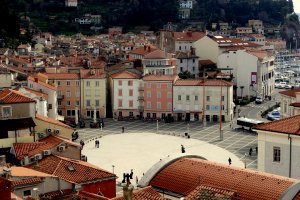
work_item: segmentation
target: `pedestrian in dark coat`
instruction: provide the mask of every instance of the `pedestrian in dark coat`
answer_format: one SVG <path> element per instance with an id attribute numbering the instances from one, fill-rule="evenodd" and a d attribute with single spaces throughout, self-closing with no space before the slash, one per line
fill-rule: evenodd
<path id="1" fill-rule="evenodd" d="M 230 166 L 232 162 L 230 156 L 228 160 L 229 164 Z"/>

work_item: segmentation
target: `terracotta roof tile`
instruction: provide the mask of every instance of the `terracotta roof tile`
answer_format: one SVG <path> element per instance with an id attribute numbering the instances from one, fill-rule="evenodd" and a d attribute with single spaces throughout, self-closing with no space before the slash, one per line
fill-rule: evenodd
<path id="1" fill-rule="evenodd" d="M 55 191 L 42 194 L 39 195 L 40 198 L 45 198 L 50 197 L 52 200 L 52 198 L 61 196 L 66 195 L 73 193 L 75 192 L 71 189 L 64 189 L 66 190 Z"/>
<path id="2" fill-rule="evenodd" d="M 81 198 L 88 200 L 109 200 L 109 198 L 106 198 L 106 197 L 91 193 L 90 193 L 82 190 L 78 192 L 76 196 L 80 197 Z"/>
<path id="3" fill-rule="evenodd" d="M 89 163 L 83 161 L 66 158 L 54 155 L 52 155 L 38 161 L 39 169 L 39 171 L 57 176 L 64 180 L 68 182 L 75 183 L 96 182 L 102 179 L 116 179 L 115 175 L 109 172 L 95 166 Z M 33 164 L 26 166 L 29 168 L 34 168 L 35 164 Z M 72 169 L 68 169 L 71 165 Z"/>
<path id="4" fill-rule="evenodd" d="M 215 63 L 210 60 L 199 60 L 199 65 L 214 65 Z"/>
<path id="5" fill-rule="evenodd" d="M 203 80 L 201 79 L 179 79 L 175 82 L 174 86 L 204 86 L 202 85 L 209 86 L 232 86 L 233 84 L 233 82 L 229 82 L 224 80 L 218 80 L 206 79 L 203 83 Z"/>
<path id="6" fill-rule="evenodd" d="M 193 158 L 182 158 L 167 166 L 163 169 L 150 181 L 150 185 L 153 187 L 162 189 L 183 195 L 187 195 L 195 189 L 199 184 L 213 186 L 211 187 L 221 188 L 232 191 L 236 191 L 240 199 L 246 200 L 261 199 L 277 199 L 289 186 L 298 181 L 298 180 L 280 176 L 252 170 L 221 164 L 220 164 L 205 160 Z"/>
<path id="7" fill-rule="evenodd" d="M 78 73 L 47 73 L 48 79 L 51 80 L 73 80 L 73 79 L 77 80 L 78 79 L 79 81 L 80 77 L 80 74 Z"/>
<path id="8" fill-rule="evenodd" d="M 140 79 L 141 77 L 141 75 L 137 74 L 134 73 L 127 70 L 124 70 L 122 71 L 111 75 L 111 78 L 116 79 Z"/>
<path id="9" fill-rule="evenodd" d="M 152 45 L 145 45 L 145 46 L 137 48 L 129 52 L 129 54 L 133 54 L 144 55 L 150 54 L 148 53 L 152 52 L 156 50 L 156 47 Z"/>
<path id="10" fill-rule="evenodd" d="M 288 90 L 280 92 L 279 93 L 284 95 L 292 97 L 296 97 L 296 92 L 300 92 L 300 88 L 295 89 L 289 90 Z"/>
<path id="11" fill-rule="evenodd" d="M 175 75 L 158 75 L 150 74 L 152 75 L 147 75 L 143 77 L 143 80 L 146 81 L 174 81 L 179 77 Z"/>
<path id="12" fill-rule="evenodd" d="M 159 194 L 159 193 L 150 186 L 147 187 L 133 191 L 133 199 L 140 200 L 168 200 L 164 198 Z M 111 200 L 125 200 L 123 196 L 119 196 L 121 197 L 116 197 Z"/>
<path id="13" fill-rule="evenodd" d="M 18 91 L 9 89 L 5 89 L 7 90 L 3 90 L 0 94 L 0 104 L 5 104 L 20 103 L 24 103 L 35 102 L 35 100 Z"/>
<path id="14" fill-rule="evenodd" d="M 38 97 L 42 97 L 43 96 L 46 100 L 48 98 L 48 94 L 40 92 L 40 91 L 33 90 L 28 88 L 24 88 L 26 91 L 36 95 Z M 15 88 L 14 90 L 19 91 L 20 90 L 20 86 L 19 88 Z"/>
<path id="15" fill-rule="evenodd" d="M 23 185 L 27 185 L 39 183 L 43 182 L 41 178 L 33 178 L 24 180 L 17 181 L 13 181 L 12 183 L 12 187 L 15 187 Z"/>
<path id="16" fill-rule="evenodd" d="M 59 121 L 52 118 L 50 118 L 37 114 L 36 115 L 36 119 L 46 122 L 59 126 L 61 126 L 61 127 L 74 130 L 73 128 Z"/>
<path id="17" fill-rule="evenodd" d="M 186 32 L 174 32 L 174 37 L 175 41 L 196 41 L 204 37 L 206 34 L 203 32 L 188 31 Z"/>
<path id="18" fill-rule="evenodd" d="M 168 53 L 166 53 L 166 57 L 165 58 L 165 54 L 164 51 L 158 49 L 156 50 L 151 52 L 144 56 L 145 59 L 164 59 L 167 57 L 168 59 L 172 58 L 172 55 Z"/>
<path id="19" fill-rule="evenodd" d="M 290 134 L 300 134 L 299 121 L 300 123 L 300 115 L 295 115 L 297 116 L 294 116 L 271 122 L 255 126 L 253 128 L 258 130 L 262 130 L 276 132 Z"/>
<path id="20" fill-rule="evenodd" d="M 223 188 L 218 188 L 210 186 L 204 185 L 200 185 L 198 186 L 183 199 L 187 200 L 204 199 L 216 199 L 216 196 L 218 200 L 227 199 L 234 199 L 237 195 L 236 191 L 227 190 Z"/>
<path id="21" fill-rule="evenodd" d="M 11 176 L 14 177 L 55 177 L 55 176 L 45 173 L 31 169 L 25 167 L 13 166 L 9 169 L 11 169 Z M 0 171 L 3 171 L 3 167 L 0 167 Z"/>
<path id="22" fill-rule="evenodd" d="M 57 89 L 57 88 L 51 85 L 38 80 L 37 83 L 48 88 L 56 91 Z M 29 76 L 28 75 L 28 80 L 33 81 L 34 83 L 35 79 L 33 77 Z"/>
<path id="23" fill-rule="evenodd" d="M 83 79 L 97 79 L 95 78 L 100 79 L 98 78 L 104 79 L 106 78 L 106 74 L 104 73 L 103 69 L 81 69 L 80 72 L 80 77 Z"/>

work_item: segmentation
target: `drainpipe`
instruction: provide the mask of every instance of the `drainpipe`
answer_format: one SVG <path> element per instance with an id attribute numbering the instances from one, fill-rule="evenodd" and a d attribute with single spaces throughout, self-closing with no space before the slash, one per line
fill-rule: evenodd
<path id="1" fill-rule="evenodd" d="M 291 158 L 292 150 L 292 139 L 289 133 L 288 136 L 288 140 L 290 141 L 290 145 L 289 148 L 290 146 L 289 151 L 289 178 L 291 178 L 291 166 L 292 162 L 291 164 L 292 160 L 292 156 Z"/>

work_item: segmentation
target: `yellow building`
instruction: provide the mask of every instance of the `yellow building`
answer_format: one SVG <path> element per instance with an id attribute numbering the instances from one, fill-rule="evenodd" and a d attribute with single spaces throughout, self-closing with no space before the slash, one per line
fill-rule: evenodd
<path id="1" fill-rule="evenodd" d="M 83 117 L 92 118 L 93 118 L 94 114 L 94 110 L 96 109 L 96 114 L 97 118 L 102 117 L 100 118 L 105 118 L 106 116 L 106 96 L 107 90 L 106 75 L 102 69 L 81 69 L 80 71 L 81 85 L 81 107 L 80 112 Z"/>

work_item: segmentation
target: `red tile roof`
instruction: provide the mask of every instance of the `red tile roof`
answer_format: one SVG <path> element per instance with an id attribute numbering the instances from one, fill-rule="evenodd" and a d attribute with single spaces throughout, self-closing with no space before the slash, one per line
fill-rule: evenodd
<path id="1" fill-rule="evenodd" d="M 0 94 L 0 104 L 5 104 L 22 103 L 26 103 L 35 102 L 35 100 L 18 91 L 9 89 L 5 89 L 7 90 L 3 90 Z"/>
<path id="2" fill-rule="evenodd" d="M 210 60 L 199 60 L 199 65 L 214 65 L 215 63 Z"/>
<path id="3" fill-rule="evenodd" d="M 106 198 L 106 197 L 91 193 L 84 191 L 82 191 L 82 190 L 78 192 L 76 196 L 77 196 L 84 199 L 89 200 L 109 200 L 109 198 Z"/>
<path id="4" fill-rule="evenodd" d="M 32 178 L 30 179 L 18 181 L 13 181 L 12 183 L 12 187 L 22 186 L 27 185 L 35 184 L 43 182 L 44 181 L 40 178 Z"/>
<path id="5" fill-rule="evenodd" d="M 68 182 L 73 183 L 83 184 L 87 182 L 91 183 L 92 182 L 97 182 L 104 179 L 116 179 L 116 176 L 113 174 L 89 163 L 83 161 L 71 159 L 54 155 L 52 155 L 38 161 L 38 165 L 40 166 L 38 170 L 39 171 L 60 177 L 62 179 Z M 27 166 L 29 168 L 34 169 L 35 163 Z M 68 167 L 71 167 L 75 170 L 69 170 Z"/>
<path id="6" fill-rule="evenodd" d="M 98 78 L 104 79 L 106 78 L 106 74 L 104 73 L 103 69 L 80 69 L 80 77 L 83 79 L 100 79 Z"/>
<path id="7" fill-rule="evenodd" d="M 216 163 L 210 161 L 193 158 L 182 158 L 167 166 L 163 169 L 151 180 L 150 185 L 153 187 L 163 189 L 166 191 L 170 191 L 178 194 L 187 195 L 195 189 L 199 184 L 203 185 L 207 185 L 218 188 L 222 188 L 227 190 L 236 191 L 240 199 L 247 200 L 266 199 L 277 199 L 289 186 L 298 181 L 298 180 L 280 176 L 252 170 Z"/>
<path id="8" fill-rule="evenodd" d="M 174 37 L 175 41 L 196 41 L 204 37 L 206 34 L 203 32 L 188 31 L 186 32 L 174 32 Z"/>
<path id="9" fill-rule="evenodd" d="M 129 52 L 129 54 L 133 54 L 144 55 L 150 54 L 148 53 L 152 52 L 156 50 L 156 47 L 152 45 L 145 45 L 145 46 L 137 48 Z"/>
<path id="10" fill-rule="evenodd" d="M 57 89 L 57 88 L 51 85 L 38 80 L 37 79 L 37 83 L 48 88 L 56 91 Z M 33 77 L 29 76 L 28 75 L 28 80 L 35 82 L 35 79 Z"/>
<path id="11" fill-rule="evenodd" d="M 124 70 L 122 71 L 111 75 L 111 78 L 116 79 L 140 79 L 141 77 L 141 75 L 137 74 L 134 73 L 127 70 Z"/>
<path id="12" fill-rule="evenodd" d="M 288 90 L 280 92 L 279 93 L 284 95 L 292 97 L 296 97 L 296 92 L 300 92 L 300 88 L 295 89 L 289 90 Z"/>
<path id="13" fill-rule="evenodd" d="M 48 79 L 51 80 L 73 80 L 73 79 L 77 80 L 78 79 L 79 81 L 80 77 L 80 74 L 78 73 L 47 73 Z"/>
<path id="14" fill-rule="evenodd" d="M 231 82 L 223 80 L 218 80 L 206 79 L 204 83 L 202 79 L 180 79 L 175 82 L 174 86 L 204 86 L 202 85 L 209 86 L 232 86 L 233 84 L 233 82 Z"/>
<path id="15" fill-rule="evenodd" d="M 150 186 L 149 186 L 147 187 L 133 191 L 133 195 L 132 195 L 134 200 L 136 199 L 137 200 L 168 200 L 164 198 L 156 191 Z M 121 197 L 116 197 L 111 200 L 125 200 L 123 196 L 119 196 Z"/>
<path id="16" fill-rule="evenodd" d="M 48 98 L 48 94 L 40 92 L 40 91 L 33 90 L 28 88 L 24 88 L 26 91 L 34 94 L 38 97 L 42 97 L 43 96 L 46 100 Z M 13 89 L 19 91 L 20 89 L 20 87 L 18 88 Z"/>
<path id="17" fill-rule="evenodd" d="M 164 51 L 157 49 L 159 50 L 152 51 L 154 52 L 149 53 L 143 57 L 146 59 L 166 59 L 167 56 L 168 59 L 172 58 L 172 55 L 168 53 L 166 53 L 166 57 L 165 58 L 165 54 Z"/>
<path id="18" fill-rule="evenodd" d="M 36 119 L 46 122 L 59 126 L 61 126 L 61 127 L 74 130 L 73 128 L 59 121 L 52 118 L 50 118 L 37 114 L 36 115 Z"/>
<path id="19" fill-rule="evenodd" d="M 290 134 L 295 134 L 299 135 L 300 133 L 300 129 L 299 125 L 300 119 L 300 115 L 295 115 L 297 116 L 294 116 L 271 122 L 255 126 L 253 128 L 258 130 L 262 130 L 274 132 Z"/>
<path id="20" fill-rule="evenodd" d="M 296 107 L 300 107 L 300 103 L 291 103 L 290 106 Z"/>
<path id="21" fill-rule="evenodd" d="M 227 190 L 222 188 L 218 188 L 210 186 L 202 185 L 200 185 L 198 186 L 183 199 L 188 200 L 194 200 L 198 198 L 199 199 L 220 199 L 218 200 L 227 199 L 236 199 L 233 197 L 237 197 L 237 193 L 235 191 Z"/>
<path id="22" fill-rule="evenodd" d="M 264 50 L 255 50 L 251 49 L 253 50 L 247 50 L 246 52 L 249 54 L 259 58 L 260 59 L 264 59 L 266 57 L 271 56 L 273 55 L 268 54 L 268 52 Z"/>
<path id="23" fill-rule="evenodd" d="M 55 197 L 66 195 L 73 193 L 75 192 L 71 189 L 64 189 L 66 190 L 55 191 L 42 194 L 39 195 L 40 198 L 45 198 L 50 197 L 51 199 Z"/>
<path id="24" fill-rule="evenodd" d="M 16 158 L 20 160 L 24 158 L 26 156 L 30 157 L 43 152 L 45 150 L 49 150 L 58 146 L 62 143 L 64 142 L 69 144 L 70 145 L 80 147 L 82 146 L 72 141 L 56 136 L 50 135 L 49 136 L 43 139 L 38 142 L 32 143 L 14 143 L 13 146 L 16 156 Z"/>
<path id="25" fill-rule="evenodd" d="M 247 42 L 240 39 L 234 38 L 229 38 L 225 36 L 212 36 L 211 39 L 218 43 L 220 48 L 224 47 L 226 48 L 234 46 L 252 47 L 257 47 L 261 46 L 261 45 L 250 42 Z"/>
<path id="26" fill-rule="evenodd" d="M 31 169 L 25 167 L 13 166 L 9 169 L 11 169 L 11 176 L 14 177 L 36 177 L 34 178 L 41 177 L 55 177 L 55 176 L 41 172 Z M 3 171 L 3 167 L 0 167 L 0 171 Z"/>
<path id="27" fill-rule="evenodd" d="M 150 74 L 152 75 L 147 75 L 143 77 L 143 80 L 146 81 L 174 81 L 179 77 L 175 75 L 156 75 Z"/>

